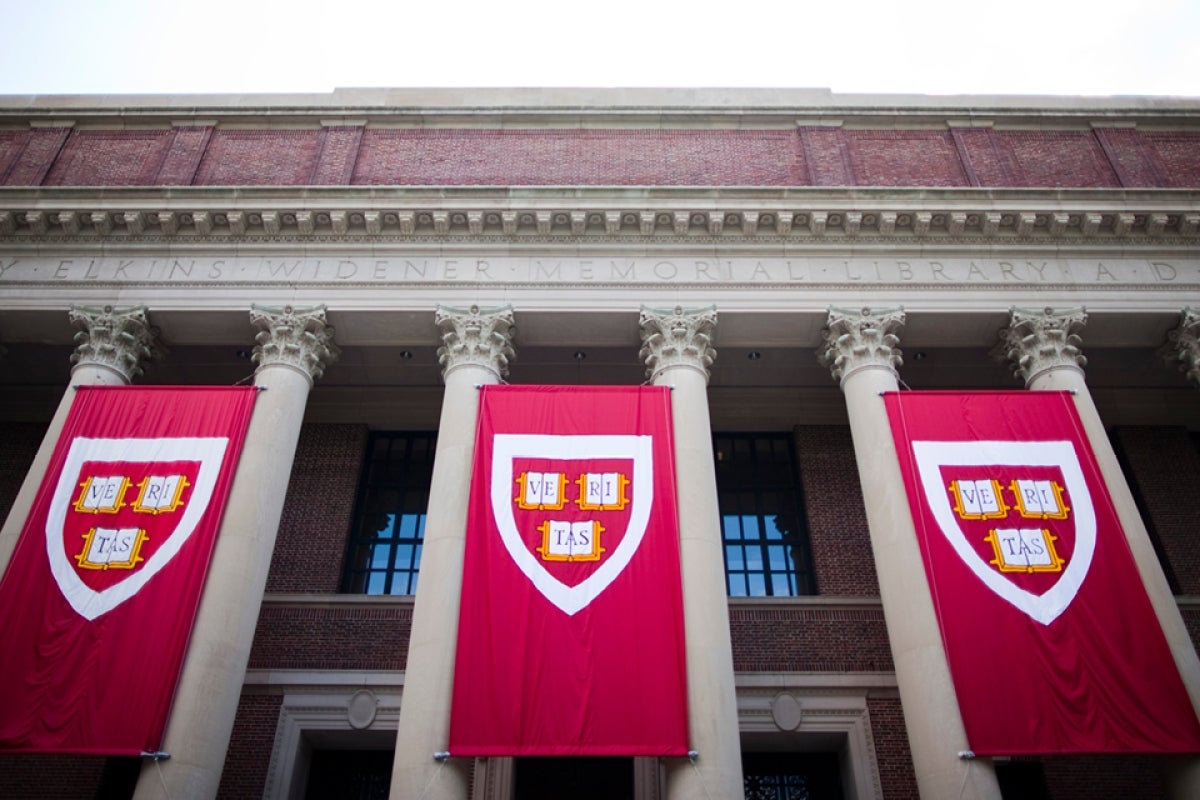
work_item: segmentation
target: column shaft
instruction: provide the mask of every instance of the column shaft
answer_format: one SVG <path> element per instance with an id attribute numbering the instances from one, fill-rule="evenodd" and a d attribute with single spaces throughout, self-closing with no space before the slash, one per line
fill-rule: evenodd
<path id="1" fill-rule="evenodd" d="M 427 800 L 466 800 L 470 765 L 466 760 L 453 759 L 439 766 L 432 754 L 447 750 L 465 545 L 466 520 L 474 455 L 474 442 L 478 408 L 479 385 L 496 383 L 496 374 L 484 368 L 466 365 L 447 375 L 427 512 L 419 576 L 406 667 L 391 791 L 391 798 L 417 798 L 428 787 Z"/>
<path id="2" fill-rule="evenodd" d="M 218 535 L 162 745 L 170 760 L 143 766 L 134 797 L 138 800 L 171 800 L 175 798 L 214 798 L 217 794 L 241 693 L 312 379 L 337 355 L 332 328 L 325 325 L 323 308 L 295 311 L 289 307 L 279 312 L 258 310 L 251 313 L 254 323 L 264 328 L 257 337 L 255 386 L 260 387 Z"/>
<path id="3" fill-rule="evenodd" d="M 999 800 L 1000 794 L 992 764 L 987 760 L 963 761 L 957 754 L 967 749 L 967 742 L 911 515 L 887 414 L 880 393 L 899 390 L 895 374 L 883 369 L 862 369 L 847 377 L 843 385 L 881 595 L 914 766 L 921 796 L 931 798 L 954 797 Z"/>
<path id="4" fill-rule="evenodd" d="M 671 800 L 693 800 L 697 798 L 743 798 L 740 739 L 725 580 L 725 571 L 713 459 L 711 429 L 704 376 L 693 368 L 677 367 L 660 372 L 653 383 L 671 386 L 680 535 L 680 553 L 685 630 L 690 744 L 700 754 L 694 765 L 674 758 L 667 764 L 667 797 Z"/>
<path id="5" fill-rule="evenodd" d="M 1070 367 L 1043 372 L 1032 379 L 1028 387 L 1032 390 L 1072 392 L 1075 406 L 1095 456 L 1132 554 L 1141 580 L 1156 614 L 1196 713 L 1200 716 L 1200 662 L 1177 603 L 1164 574 L 1146 528 L 1085 381 L 1082 371 Z M 1170 786 L 1170 797 L 1180 800 L 1200 797 L 1200 758 L 1171 758 L 1164 761 L 1164 774 Z"/>
<path id="6" fill-rule="evenodd" d="M 899 390 L 896 368 L 901 362 L 896 334 L 905 322 L 902 310 L 851 311 L 832 309 L 821 360 L 833 369 L 834 378 L 840 378 L 847 409 L 884 613 L 918 786 L 922 797 L 1001 800 L 993 765 L 989 759 L 962 760 L 958 753 L 969 749 L 956 697 L 908 501 L 887 412 L 880 393 Z"/>
<path id="7" fill-rule="evenodd" d="M 418 584 L 406 665 L 390 796 L 396 800 L 467 800 L 471 761 L 453 758 L 439 764 L 433 753 L 447 751 L 465 547 L 466 524 L 479 404 L 479 386 L 497 383 L 507 372 L 507 364 L 515 355 L 511 345 L 513 321 L 511 308 L 487 310 L 441 308 L 435 318 L 444 342 L 438 353 L 444 372 L 445 389 L 427 511 Z"/>
<path id="8" fill-rule="evenodd" d="M 693 763 L 674 758 L 666 761 L 666 787 L 669 800 L 744 797 L 739 726 L 725 579 L 724 555 L 712 447 L 712 436 L 707 394 L 709 367 L 717 355 L 711 344 L 718 322 L 715 308 L 686 311 L 678 306 L 673 310 L 641 309 L 642 356 L 647 365 L 647 374 L 655 385 L 671 386 L 674 445 L 680 538 L 680 556 L 686 651 L 690 745 L 699 755 Z"/>

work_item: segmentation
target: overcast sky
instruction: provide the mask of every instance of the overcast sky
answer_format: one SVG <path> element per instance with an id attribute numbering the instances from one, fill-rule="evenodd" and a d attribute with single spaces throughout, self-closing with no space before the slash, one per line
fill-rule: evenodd
<path id="1" fill-rule="evenodd" d="M 709 2 L 516 0 L 322 0 L 0 0 L 0 94 L 94 93 L 327 92 L 337 87 L 392 86 L 636 86 L 823 87 L 840 93 L 1182 95 L 1200 96 L 1200 0 L 991 0 L 844 0 L 713 0 Z"/>

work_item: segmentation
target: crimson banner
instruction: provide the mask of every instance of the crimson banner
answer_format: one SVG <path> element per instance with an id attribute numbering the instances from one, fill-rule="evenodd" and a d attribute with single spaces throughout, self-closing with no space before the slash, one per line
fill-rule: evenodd
<path id="1" fill-rule="evenodd" d="M 158 749 L 226 500 L 254 402 L 254 388 L 200 387 L 80 387 L 0 587 L 0 750 L 134 755 Z"/>
<path id="2" fill-rule="evenodd" d="M 1020 391 L 967 393 L 905 392 L 884 395 L 970 749 L 982 755 L 1143 752 L 1200 752 L 1200 726 L 1138 572 L 1069 393 Z"/>
<path id="3" fill-rule="evenodd" d="M 662 387 L 487 386 L 482 389 L 468 520 L 449 747 L 454 756 L 520 755 L 679 756 L 688 752 L 684 644 L 669 389 Z"/>

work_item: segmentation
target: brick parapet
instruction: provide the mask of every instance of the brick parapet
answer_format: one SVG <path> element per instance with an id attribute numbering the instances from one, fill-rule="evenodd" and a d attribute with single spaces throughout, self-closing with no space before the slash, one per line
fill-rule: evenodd
<path id="1" fill-rule="evenodd" d="M 3 178 L 4 185 L 13 186 L 41 186 L 52 168 L 71 132 L 70 127 L 34 127 L 28 133 L 20 151 L 15 157 Z"/>
<path id="2" fill-rule="evenodd" d="M 224 186 L 335 186 L 358 185 L 461 186 L 548 185 L 913 187 L 1200 188 L 1200 132 L 1120 128 L 1074 129 L 965 127 L 906 129 L 883 127 L 846 129 L 832 124 L 803 125 L 797 129 L 487 128 L 374 128 L 362 125 L 331 125 L 321 128 L 214 128 L 211 121 L 181 122 L 168 129 L 77 130 L 52 127 L 0 132 L 0 186 Z"/>
<path id="3" fill-rule="evenodd" d="M 155 181 L 156 185 L 191 185 L 193 181 L 214 130 L 212 125 L 180 125 L 175 127 L 171 133 L 171 143 L 159 168 Z"/>

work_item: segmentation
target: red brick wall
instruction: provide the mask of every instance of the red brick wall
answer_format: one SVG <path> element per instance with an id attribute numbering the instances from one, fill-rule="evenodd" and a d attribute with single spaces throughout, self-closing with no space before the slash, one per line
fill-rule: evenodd
<path id="1" fill-rule="evenodd" d="M 267 583 L 267 592 L 312 593 L 334 593 L 339 591 L 346 544 L 352 518 L 367 435 L 367 427 L 359 425 L 307 425 L 302 428 Z"/>
<path id="2" fill-rule="evenodd" d="M 226 131 L 218 130 L 213 133 L 195 179 L 195 185 L 276 185 L 285 186 L 306 184 L 313 172 L 320 147 L 319 131 L 313 130 L 244 130 Z"/>
<path id="3" fill-rule="evenodd" d="M 381 605 L 374 607 L 265 606 L 260 614 L 249 661 L 249 669 L 402 670 L 406 660 L 412 617 L 411 603 L 397 605 Z"/>
<path id="4" fill-rule="evenodd" d="M 931 131 L 848 131 L 846 135 L 851 149 L 855 186 L 967 186 L 969 182 L 962 168 L 954 142 L 949 132 Z"/>
<path id="5" fill-rule="evenodd" d="M 901 703 L 898 698 L 873 697 L 868 699 L 868 712 L 870 716 L 876 758 L 885 800 L 918 800 L 919 796 L 917 788 Z"/>
<path id="6" fill-rule="evenodd" d="M 818 591 L 820 595 L 878 597 L 879 591 L 850 432 L 846 426 L 799 426 L 794 430 L 796 454 L 803 490 Z"/>
<path id="7" fill-rule="evenodd" d="M 260 694 L 243 694 L 240 701 L 224 765 L 217 796 L 221 800 L 258 800 L 262 798 L 283 697 L 278 695 Z"/>
<path id="8" fill-rule="evenodd" d="M 1123 453 L 1131 485 L 1142 498 L 1149 525 L 1157 539 L 1183 594 L 1188 595 L 1200 594 L 1200 548 L 1196 543 L 1196 526 L 1200 516 L 1200 494 L 1194 490 L 1200 483 L 1200 456 L 1186 429 L 1173 427 L 1127 427 L 1114 430 L 1115 442 Z"/>
<path id="9" fill-rule="evenodd" d="M 791 147 L 791 131 L 496 130 L 367 130 L 364 137 L 352 184 L 477 185 L 789 185 L 800 166 L 794 163 L 798 156 Z"/>
<path id="10" fill-rule="evenodd" d="M 161 163 L 172 144 L 171 131 L 77 131 L 70 136 L 44 182 L 47 186 L 125 186 L 154 184 Z"/>
<path id="11" fill-rule="evenodd" d="M 952 130 L 843 129 L 808 125 L 797 130 L 482 129 L 377 129 L 349 126 L 302 129 L 219 129 L 183 126 L 168 130 L 74 131 L 68 128 L 40 128 L 0 134 L 0 185 L 548 185 L 851 186 L 1031 186 L 1035 187 L 1200 186 L 1200 132 L 1154 132 L 1131 129 L 1065 130 L 1005 130 L 956 128 Z"/>
<path id="12" fill-rule="evenodd" d="M 94 797 L 99 787 L 107 759 L 102 756 L 86 756 L 33 754 L 29 755 L 0 755 L 0 797 L 16 800 L 77 800 Z"/>
<path id="13" fill-rule="evenodd" d="M 1166 796 L 1155 759 L 1139 756 L 1080 756 L 1076 757 L 1048 757 L 1042 760 L 1050 797 L 1055 800 L 1159 800 Z"/>
<path id="14" fill-rule="evenodd" d="M 799 605 L 755 605 L 736 602 L 729 607 L 730 625 L 735 670 L 748 672 L 769 671 L 854 672 L 893 671 L 893 665 L 882 610 L 876 607 L 856 608 L 828 608 Z"/>
<path id="15" fill-rule="evenodd" d="M 992 133 L 1001 139 L 1014 157 L 1020 174 L 1016 176 L 1013 185 L 1032 187 L 1115 187 L 1120 185 L 1095 136 L 1089 131 L 1005 131 Z"/>
<path id="16" fill-rule="evenodd" d="M 1200 149 L 1195 135 L 1183 132 L 1147 132 L 1142 134 L 1143 140 L 1149 143 L 1156 153 L 1163 167 L 1163 172 L 1167 177 L 1167 186 L 1174 188 L 1196 187 L 1200 182 Z"/>
<path id="17" fill-rule="evenodd" d="M 52 166 L 69 134 L 72 129 L 64 128 L 33 128 L 26 135 L 23 148 L 3 177 L 4 184 L 12 186 L 34 186 L 41 185 Z"/>

